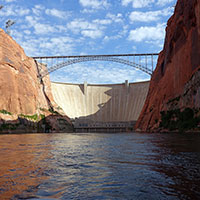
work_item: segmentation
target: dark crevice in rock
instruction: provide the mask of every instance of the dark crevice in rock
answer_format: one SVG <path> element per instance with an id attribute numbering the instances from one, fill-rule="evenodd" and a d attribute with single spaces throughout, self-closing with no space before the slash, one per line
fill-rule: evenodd
<path id="1" fill-rule="evenodd" d="M 38 62 L 35 60 L 33 61 L 35 62 L 38 74 L 38 77 L 42 86 L 42 90 L 45 97 L 47 101 L 49 109 L 51 110 L 55 110 L 53 108 L 53 106 L 47 94 L 46 93 L 45 89 L 45 85 L 42 77 L 40 73 Z"/>

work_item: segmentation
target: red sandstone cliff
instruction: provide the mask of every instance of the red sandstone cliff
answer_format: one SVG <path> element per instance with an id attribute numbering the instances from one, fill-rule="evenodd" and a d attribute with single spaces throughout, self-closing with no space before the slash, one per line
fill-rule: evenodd
<path id="1" fill-rule="evenodd" d="M 31 116 L 35 115 L 40 116 L 40 114 L 46 117 L 48 116 L 48 120 L 51 125 L 52 126 L 56 127 L 56 122 L 51 118 L 56 118 L 50 116 L 56 113 L 53 111 L 58 107 L 53 98 L 51 91 L 50 81 L 48 76 L 44 77 L 41 81 L 38 77 L 39 73 L 38 67 L 46 68 L 40 64 L 37 65 L 33 59 L 26 56 L 23 49 L 8 35 L 0 28 L 0 125 L 9 121 L 13 121 L 18 123 L 18 117 L 21 116 L 31 120 Z M 65 117 L 68 122 L 69 122 L 69 118 Z"/>
<path id="2" fill-rule="evenodd" d="M 186 107 L 195 110 L 195 116 L 199 116 L 200 100 L 200 0 L 178 0 L 174 14 L 169 20 L 167 24 L 165 41 L 163 50 L 159 55 L 157 66 L 151 80 L 149 92 L 144 106 L 136 125 L 137 130 L 148 132 L 159 131 L 163 131 L 162 122 L 163 119 L 169 120 L 169 116 L 174 118 L 174 126 L 176 126 L 177 118 Z M 161 113 L 167 114 L 162 118 Z M 182 117 L 179 121 L 183 121 Z"/>
<path id="3" fill-rule="evenodd" d="M 23 113 L 24 114 L 34 114 L 38 112 L 39 108 L 48 108 L 48 105 L 40 84 L 37 77 L 38 73 L 35 63 L 33 59 L 26 56 L 23 49 L 8 35 L 4 31 L 0 29 L 0 90 L 0 109 L 4 109 L 12 113 L 19 114 Z M 49 99 L 53 99 L 51 95 L 48 90 Z M 48 88 L 51 85 L 47 85 Z"/>

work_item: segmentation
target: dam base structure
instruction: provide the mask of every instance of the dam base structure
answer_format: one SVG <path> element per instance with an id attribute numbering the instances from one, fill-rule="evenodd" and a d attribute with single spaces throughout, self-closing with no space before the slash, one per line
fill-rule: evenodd
<path id="1" fill-rule="evenodd" d="M 125 83 L 119 84 L 87 84 L 87 81 L 83 84 L 60 83 L 54 82 L 51 83 L 51 86 L 54 99 L 56 102 L 71 119 L 74 125 L 75 132 L 129 132 L 134 130 L 134 125 L 138 118 L 143 106 L 148 92 L 149 86 L 149 81 L 144 82 L 132 83 L 125 81 Z"/>

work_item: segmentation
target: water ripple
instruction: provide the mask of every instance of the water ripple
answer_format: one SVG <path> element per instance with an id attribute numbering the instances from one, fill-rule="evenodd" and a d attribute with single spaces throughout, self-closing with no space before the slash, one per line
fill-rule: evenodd
<path id="1" fill-rule="evenodd" d="M 161 199 L 174 200 L 181 199 L 198 199 L 200 195 L 199 189 L 200 181 L 200 135 L 158 134 L 139 134 L 133 133 L 131 134 L 36 134 L 14 135 L 0 135 L 0 194 L 1 200 L 8 199 L 45 199 L 50 200 L 61 199 L 135 199 L 139 200 L 148 199 L 160 200 Z"/>

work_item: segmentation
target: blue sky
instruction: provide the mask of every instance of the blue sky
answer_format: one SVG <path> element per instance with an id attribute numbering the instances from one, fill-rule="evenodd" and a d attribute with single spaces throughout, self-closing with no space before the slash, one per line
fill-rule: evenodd
<path id="1" fill-rule="evenodd" d="M 16 24 L 11 27 L 11 36 L 24 48 L 25 52 L 28 56 L 43 56 L 66 55 L 110 54 L 147 53 L 156 53 L 162 50 L 165 34 L 165 29 L 167 21 L 173 13 L 176 0 L 1 0 L 0 5 L 5 5 L 0 11 L 0 26 L 5 30 L 5 22 L 9 19 L 16 21 Z M 75 64 L 61 69 L 51 74 L 50 77 L 52 81 L 57 81 L 79 83 L 86 81 L 89 83 L 120 83 L 125 81 L 134 82 L 151 79 L 148 75 L 129 66 L 108 62 L 100 62 L 88 62 Z"/>

